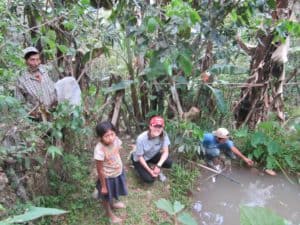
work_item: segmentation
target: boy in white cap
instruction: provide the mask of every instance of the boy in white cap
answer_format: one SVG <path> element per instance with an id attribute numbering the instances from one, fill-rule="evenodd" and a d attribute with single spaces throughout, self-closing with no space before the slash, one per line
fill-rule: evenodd
<path id="1" fill-rule="evenodd" d="M 48 109 L 55 105 L 57 99 L 53 81 L 51 79 L 45 66 L 41 65 L 40 54 L 38 50 L 34 47 L 28 47 L 23 50 L 24 56 L 25 61 L 27 65 L 27 70 L 17 80 L 15 94 L 18 99 L 25 103 L 29 111 L 30 116 L 36 119 L 42 119 L 43 115 L 48 111 Z"/>
<path id="2" fill-rule="evenodd" d="M 250 159 L 243 155 L 238 148 L 234 146 L 234 143 L 230 140 L 229 139 L 229 131 L 225 128 L 218 128 L 217 130 L 212 132 L 213 133 L 208 133 L 204 134 L 203 142 L 203 146 L 205 150 L 205 155 L 208 165 L 212 167 L 215 167 L 216 162 L 220 155 L 221 151 L 223 151 L 226 155 L 232 159 L 236 159 L 236 155 L 238 156 L 250 166 L 253 166 L 254 162 Z"/>

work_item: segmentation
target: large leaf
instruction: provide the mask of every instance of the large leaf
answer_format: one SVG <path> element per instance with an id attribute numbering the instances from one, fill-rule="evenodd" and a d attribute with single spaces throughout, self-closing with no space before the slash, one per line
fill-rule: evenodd
<path id="1" fill-rule="evenodd" d="M 122 90 L 123 90 L 129 87 L 133 82 L 132 80 L 122 80 L 122 81 L 116 84 L 113 84 L 111 87 L 104 89 L 104 93 L 107 94 L 115 91 Z"/>
<path id="2" fill-rule="evenodd" d="M 239 138 L 244 138 L 248 136 L 249 134 L 249 132 L 247 128 L 240 128 L 240 129 L 235 131 L 234 135 Z"/>
<path id="3" fill-rule="evenodd" d="M 217 105 L 218 109 L 221 113 L 226 113 L 228 109 L 227 110 L 227 106 L 224 99 L 222 92 L 218 89 L 214 88 L 209 85 L 206 85 L 212 92 L 216 100 Z"/>
<path id="4" fill-rule="evenodd" d="M 11 218 L 5 219 L 7 220 L 0 221 L 0 225 L 8 224 L 21 223 L 22 223 L 34 220 L 43 216 L 52 215 L 52 216 L 57 215 L 59 215 L 67 213 L 67 211 L 54 208 L 50 208 L 36 207 L 32 206 L 28 208 L 28 209 L 24 214 L 18 215 Z"/>
<path id="5" fill-rule="evenodd" d="M 153 33 L 158 25 L 158 23 L 156 19 L 152 17 L 150 18 L 149 19 L 147 23 L 147 28 L 148 32 Z"/>
<path id="6" fill-rule="evenodd" d="M 179 64 L 181 68 L 184 72 L 185 74 L 189 75 L 191 74 L 193 65 L 192 65 L 191 61 L 192 61 L 187 54 L 181 54 L 178 60 L 179 60 Z"/>
<path id="7" fill-rule="evenodd" d="M 268 142 L 267 147 L 268 152 L 270 155 L 278 153 L 281 151 L 281 147 L 280 144 L 273 140 L 272 140 Z"/>
<path id="8" fill-rule="evenodd" d="M 171 202 L 165 199 L 159 199 L 159 200 L 155 202 L 156 206 L 160 209 L 164 210 L 165 211 L 170 215 L 174 215 L 175 213 L 173 209 L 173 206 Z"/>
<path id="9" fill-rule="evenodd" d="M 163 63 L 163 66 L 167 74 L 167 75 L 172 76 L 172 65 L 169 60 L 165 60 Z"/>
<path id="10" fill-rule="evenodd" d="M 251 140 L 251 144 L 253 147 L 257 147 L 257 145 L 262 144 L 266 145 L 268 142 L 268 138 L 263 132 L 257 131 L 259 132 L 256 132 L 252 135 Z"/>
<path id="11" fill-rule="evenodd" d="M 198 224 L 196 220 L 189 214 L 185 212 L 183 213 L 181 213 L 178 217 L 178 222 L 179 220 L 182 224 L 189 225 L 196 225 Z"/>
<path id="12" fill-rule="evenodd" d="M 261 207 L 255 207 L 241 206 L 240 211 L 240 224 L 243 225 L 286 225 L 285 220 L 271 211 L 265 208 Z"/>
<path id="13" fill-rule="evenodd" d="M 264 148 L 258 147 L 257 147 L 253 150 L 253 154 L 256 159 L 258 159 L 262 156 L 265 151 Z"/>
<path id="14" fill-rule="evenodd" d="M 174 212 L 175 213 L 177 213 L 181 211 L 184 207 L 185 206 L 178 201 L 175 201 L 174 204 L 174 208 L 173 206 Z"/>
<path id="15" fill-rule="evenodd" d="M 57 155 L 63 156 L 61 155 L 63 155 L 62 150 L 62 148 L 51 145 L 52 146 L 49 146 L 47 150 L 47 154 L 51 155 L 52 159 L 53 161 L 54 159 Z"/>
<path id="16" fill-rule="evenodd" d="M 160 57 L 156 54 L 155 53 L 152 57 L 150 62 L 149 67 L 145 68 L 144 72 L 147 76 L 147 79 L 152 80 L 153 80 L 162 75 L 165 75 L 167 71 L 165 65 L 157 58 Z"/>

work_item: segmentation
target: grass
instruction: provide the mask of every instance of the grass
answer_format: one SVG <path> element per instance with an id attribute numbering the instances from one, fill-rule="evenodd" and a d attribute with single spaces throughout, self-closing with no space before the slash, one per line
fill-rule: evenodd
<path id="1" fill-rule="evenodd" d="M 155 202 L 162 198 L 168 199 L 173 201 L 176 200 L 182 201 L 184 198 L 183 204 L 189 205 L 186 195 L 187 185 L 190 189 L 193 182 L 192 183 L 190 173 L 184 170 L 183 168 L 176 166 L 171 170 L 167 169 L 162 169 L 167 178 L 166 182 L 157 181 L 152 184 L 143 183 L 137 175 L 128 158 L 129 153 L 131 149 L 127 143 L 129 140 L 122 139 L 124 148 L 121 154 L 125 170 L 129 192 L 128 196 L 122 196 L 120 200 L 126 204 L 126 208 L 116 210 L 116 215 L 124 219 L 124 224 L 129 225 L 155 225 L 163 223 L 165 221 L 171 221 L 167 213 L 157 208 Z M 64 195 L 64 193 L 59 193 L 59 195 L 54 197 L 54 199 L 59 197 L 61 202 L 58 207 L 51 197 L 44 197 L 50 200 L 46 207 L 52 207 L 61 208 L 69 211 L 69 213 L 65 215 L 57 217 L 46 217 L 38 222 L 39 225 L 103 225 L 110 224 L 108 219 L 105 216 L 104 210 L 100 201 L 93 199 L 92 194 L 94 188 L 94 184 L 96 180 L 96 174 L 94 165 L 91 165 L 91 174 L 82 185 L 80 180 L 81 193 L 72 193 L 72 195 Z M 177 197 L 182 193 L 181 199 L 174 199 L 174 193 L 177 193 Z M 92 155 L 92 151 L 86 154 Z"/>
<path id="2" fill-rule="evenodd" d="M 170 171 L 164 171 L 168 178 L 166 182 L 157 181 L 152 184 L 146 184 L 141 181 L 132 167 L 131 163 L 128 159 L 128 155 L 131 150 L 129 146 L 124 143 L 124 149 L 121 155 L 125 169 L 129 193 L 128 196 L 122 196 L 120 200 L 126 204 L 126 209 L 119 209 L 115 211 L 117 215 L 125 219 L 123 224 L 132 225 L 149 225 L 160 224 L 161 222 L 169 220 L 167 214 L 156 207 L 155 202 L 161 198 L 170 199 L 170 177 L 169 175 Z M 93 190 L 90 190 L 90 196 L 85 196 L 87 197 L 84 201 L 84 208 L 81 201 L 80 206 L 78 208 L 79 199 L 69 205 L 66 203 L 68 209 L 74 208 L 66 217 L 56 222 L 56 224 L 63 225 L 79 225 L 77 224 L 86 225 L 103 225 L 110 224 L 108 220 L 105 216 L 104 210 L 100 201 L 92 198 L 92 194 Z M 54 224 L 52 219 L 51 225 Z M 89 178 L 94 180 L 96 178 Z M 86 182 L 91 182 L 90 180 Z"/>
<path id="3" fill-rule="evenodd" d="M 161 198 L 169 198 L 169 190 L 165 187 L 168 181 L 163 183 L 159 181 L 155 182 L 151 185 L 143 184 L 139 181 L 133 169 L 126 165 L 127 168 L 129 168 L 126 174 L 128 183 L 129 195 L 125 196 L 120 199 L 122 201 L 127 205 L 126 209 L 119 209 L 115 213 L 126 221 L 122 224 L 133 225 L 147 225 L 158 224 L 164 221 L 168 218 L 166 214 L 158 209 L 156 207 L 154 202 Z M 80 224 L 85 225 L 105 225 L 110 223 L 106 217 L 105 219 L 105 213 L 100 201 L 96 200 L 92 198 L 86 200 L 86 207 L 72 211 L 66 219 L 69 222 L 63 223 L 70 225 Z"/>

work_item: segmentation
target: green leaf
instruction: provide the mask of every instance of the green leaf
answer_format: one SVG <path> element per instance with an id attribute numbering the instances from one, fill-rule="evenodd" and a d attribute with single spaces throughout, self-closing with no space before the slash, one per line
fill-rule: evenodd
<path id="1" fill-rule="evenodd" d="M 201 21 L 201 19 L 198 13 L 196 12 L 198 11 L 192 10 L 190 13 L 190 19 L 192 23 L 193 24 L 194 24 Z"/>
<path id="2" fill-rule="evenodd" d="M 206 85 L 212 92 L 216 100 L 216 102 L 218 109 L 221 113 L 226 113 L 228 109 L 227 110 L 227 106 L 224 99 L 222 92 L 218 89 L 214 88 L 209 85 Z"/>
<path id="3" fill-rule="evenodd" d="M 284 156 L 284 158 L 286 162 L 291 168 L 295 168 L 296 166 L 295 162 L 293 160 L 291 155 L 288 155 Z"/>
<path id="4" fill-rule="evenodd" d="M 90 0 L 81 0 L 80 3 L 84 5 L 86 5 L 90 4 Z"/>
<path id="5" fill-rule="evenodd" d="M 178 201 L 175 201 L 173 207 L 174 212 L 177 213 L 181 211 L 184 207 L 185 206 Z"/>
<path id="6" fill-rule="evenodd" d="M 62 150 L 62 149 L 58 147 L 52 145 L 52 146 L 49 147 L 47 151 L 47 154 L 50 154 L 52 156 L 52 160 L 53 159 L 58 155 L 62 156 L 63 155 Z"/>
<path id="7" fill-rule="evenodd" d="M 196 225 L 198 224 L 196 220 L 189 214 L 185 212 L 181 213 L 178 217 L 178 221 L 182 223 L 182 224 L 189 225 Z"/>
<path id="8" fill-rule="evenodd" d="M 174 215 L 175 214 L 173 210 L 173 206 L 172 204 L 169 200 L 163 199 L 159 199 L 159 200 L 155 202 L 156 206 L 160 209 L 161 209 L 165 211 L 170 215 Z"/>
<path id="9" fill-rule="evenodd" d="M 266 162 L 266 168 L 271 169 L 273 169 L 277 167 L 277 166 L 276 162 L 272 156 L 268 156 L 266 160 L 267 164 Z"/>
<path id="10" fill-rule="evenodd" d="M 169 222 L 165 221 L 159 224 L 160 225 L 173 225 Z"/>
<path id="11" fill-rule="evenodd" d="M 185 74 L 190 75 L 192 71 L 192 68 L 193 66 L 191 62 L 192 60 L 185 54 L 181 54 L 179 57 L 179 64 L 182 69 L 183 70 Z"/>
<path id="12" fill-rule="evenodd" d="M 234 23 L 235 22 L 236 22 L 238 18 L 236 10 L 233 10 L 231 13 L 231 17 Z"/>
<path id="13" fill-rule="evenodd" d="M 158 25 L 158 23 L 155 18 L 151 17 L 151 19 L 150 17 L 147 23 L 147 28 L 148 32 L 153 33 Z"/>
<path id="14" fill-rule="evenodd" d="M 277 123 L 273 121 L 265 121 L 261 123 L 258 126 L 258 128 L 263 130 L 266 133 L 272 133 L 270 134 L 274 133 L 274 129 L 276 126 L 276 128 L 278 127 L 278 123 Z"/>
<path id="15" fill-rule="evenodd" d="M 284 219 L 271 211 L 265 208 L 261 207 L 255 207 L 241 206 L 240 211 L 240 224 L 243 225 L 285 225 L 285 223 Z"/>
<path id="16" fill-rule="evenodd" d="M 120 90 L 123 90 L 129 87 L 133 82 L 132 80 L 123 80 L 118 83 L 116 84 L 113 84 L 111 87 L 104 89 L 104 93 L 106 94 Z"/>
<path id="17" fill-rule="evenodd" d="M 182 84 L 187 85 L 188 84 L 188 80 L 183 76 L 176 76 L 175 79 L 176 84 Z"/>
<path id="18" fill-rule="evenodd" d="M 48 208 L 38 207 L 30 206 L 24 214 L 18 215 L 8 219 L 1 221 L 0 222 L 5 224 L 22 223 L 34 220 L 40 217 L 50 215 L 59 215 L 67 213 L 67 211 L 54 208 Z"/>
<path id="19" fill-rule="evenodd" d="M 90 97 L 95 96 L 96 92 L 97 92 L 97 88 L 96 85 L 92 84 L 91 84 L 88 90 L 89 96 L 92 96 Z"/>
<path id="20" fill-rule="evenodd" d="M 75 27 L 73 23 L 68 21 L 64 21 L 63 24 L 64 28 L 69 31 L 73 30 L 74 28 Z"/>
<path id="21" fill-rule="evenodd" d="M 280 152 L 281 150 L 280 144 L 273 140 L 272 140 L 268 142 L 267 145 L 267 149 L 269 154 L 272 155 Z"/>
<path id="22" fill-rule="evenodd" d="M 253 154 L 256 159 L 259 159 L 262 155 L 264 153 L 264 149 L 262 148 L 257 147 L 257 149 L 256 147 L 253 151 Z"/>
<path id="23" fill-rule="evenodd" d="M 66 54 L 68 51 L 68 47 L 64 45 L 60 45 L 58 44 L 57 46 L 60 51 L 64 54 Z"/>
<path id="24" fill-rule="evenodd" d="M 276 0 L 267 0 L 267 2 L 268 6 L 272 9 L 275 9 L 276 7 Z"/>
<path id="25" fill-rule="evenodd" d="M 257 147 L 257 145 L 262 144 L 266 145 L 268 142 L 268 138 L 263 132 L 257 131 L 259 132 L 256 132 L 252 135 L 251 140 L 251 144 L 253 147 Z"/>
<path id="26" fill-rule="evenodd" d="M 165 60 L 163 63 L 164 68 L 166 72 L 169 76 L 172 76 L 172 66 L 170 62 L 168 61 L 170 60 Z"/>
<path id="27" fill-rule="evenodd" d="M 238 130 L 233 134 L 237 137 L 240 138 L 242 138 L 246 137 L 250 134 L 249 133 L 247 128 L 242 128 Z"/>
<path id="28" fill-rule="evenodd" d="M 5 211 L 5 209 L 1 203 L 0 206 L 0 211 Z"/>

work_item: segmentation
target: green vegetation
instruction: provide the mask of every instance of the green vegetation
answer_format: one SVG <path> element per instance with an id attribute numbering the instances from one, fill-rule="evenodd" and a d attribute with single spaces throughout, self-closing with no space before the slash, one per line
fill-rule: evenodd
<path id="1" fill-rule="evenodd" d="M 265 208 L 261 207 L 255 207 L 241 206 L 240 209 L 240 224 L 243 225 L 253 225 L 257 224 L 264 225 L 287 225 L 289 224 L 286 220 L 269 210 Z"/>
<path id="2" fill-rule="evenodd" d="M 177 200 L 184 203 L 184 204 L 190 202 L 187 200 L 189 200 L 188 196 L 191 194 L 191 190 L 193 189 L 194 182 L 199 175 L 199 171 L 192 166 L 189 169 L 187 166 L 183 166 L 176 164 L 175 164 L 172 169 L 170 176 L 171 181 L 170 185 L 171 185 L 171 193 L 170 199 L 174 201 Z"/>
<path id="3" fill-rule="evenodd" d="M 51 216 L 61 215 L 67 213 L 67 211 L 52 208 L 48 208 L 36 207 L 32 206 L 28 208 L 27 208 L 25 213 L 21 215 L 18 215 L 0 222 L 1 225 L 6 225 L 11 224 L 28 222 L 36 219 L 40 217 L 52 215 Z"/>
<path id="4" fill-rule="evenodd" d="M 242 129 L 235 132 L 235 135 L 242 148 L 246 150 L 245 152 L 253 159 L 261 165 L 262 165 L 269 169 L 282 170 L 292 172 L 296 172 L 300 170 L 300 157 L 299 159 L 300 150 L 299 145 L 300 143 L 298 138 L 300 133 L 300 129 L 299 124 L 295 124 L 292 130 L 288 130 L 288 128 L 284 127 L 275 121 L 261 122 L 255 131 L 249 131 L 246 129 Z"/>
<path id="5" fill-rule="evenodd" d="M 180 224 L 191 225 L 197 225 L 197 223 L 190 214 L 183 212 L 182 212 L 185 206 L 180 203 L 181 202 L 176 201 L 173 203 L 165 199 L 159 199 L 159 200 L 155 202 L 155 203 L 158 208 L 163 210 L 166 211 L 171 218 L 172 223 L 166 222 L 160 223 L 160 225 L 165 225 L 169 224 L 169 225 L 173 224 L 175 225 L 179 224 L 178 222 L 182 223 Z"/>
<path id="6" fill-rule="evenodd" d="M 95 141 L 92 131 L 97 121 L 114 119 L 122 139 L 126 145 L 123 159 L 125 163 L 130 193 L 124 200 L 128 208 L 119 212 L 126 220 L 126 224 L 156 224 L 171 220 L 189 200 L 188 195 L 199 172 L 188 161 L 199 161 L 199 142 L 204 132 L 213 130 L 218 127 L 227 127 L 233 134 L 238 147 L 262 167 L 283 171 L 288 177 L 300 173 L 299 74 L 300 41 L 299 3 L 285 5 L 283 0 L 206 1 L 180 0 L 152 1 L 137 0 L 101 1 L 78 0 L 32 1 L 23 0 L 13 1 L 3 0 L 0 4 L 0 174 L 10 182 L 3 182 L 2 195 L 11 197 L 6 201 L 4 197 L 0 207 L 1 219 L 24 213 L 29 205 L 63 209 L 69 212 L 59 217 L 44 217 L 37 220 L 39 225 L 98 224 L 108 224 L 101 205 L 91 197 L 94 187 L 92 153 Z M 42 62 L 52 68 L 54 80 L 67 76 L 74 76 L 79 83 L 82 91 L 82 107 L 71 107 L 66 103 L 59 104 L 51 114 L 51 121 L 40 123 L 28 118 L 28 110 L 14 96 L 15 80 L 25 68 L 22 51 L 26 46 L 36 46 L 42 53 Z M 177 163 L 172 170 L 166 172 L 168 179 L 166 183 L 156 182 L 152 187 L 140 184 L 127 159 L 132 138 L 146 128 L 149 116 L 160 113 L 166 119 L 167 129 L 172 145 L 172 155 Z M 288 61 L 272 59 L 272 54 L 290 40 Z M 156 204 L 163 197 L 167 209 L 160 205 L 166 212 L 157 209 Z M 211 75 L 206 82 L 201 76 L 208 71 Z M 287 16 L 285 12 L 293 11 L 293 21 Z M 190 111 L 193 107 L 199 110 L 191 116 Z M 288 5 L 284 10 L 276 6 Z"/>

